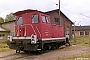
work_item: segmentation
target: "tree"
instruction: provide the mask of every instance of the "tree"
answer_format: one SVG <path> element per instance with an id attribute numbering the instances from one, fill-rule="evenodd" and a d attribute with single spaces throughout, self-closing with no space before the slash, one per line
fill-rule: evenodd
<path id="1" fill-rule="evenodd" d="M 1 16 L 0 18 L 0 23 L 3 23 L 4 21 L 4 20 Z"/>
<path id="2" fill-rule="evenodd" d="M 13 13 L 9 13 L 11 14 L 6 15 L 5 22 L 12 21 L 15 19 L 15 15 L 14 17 Z"/>

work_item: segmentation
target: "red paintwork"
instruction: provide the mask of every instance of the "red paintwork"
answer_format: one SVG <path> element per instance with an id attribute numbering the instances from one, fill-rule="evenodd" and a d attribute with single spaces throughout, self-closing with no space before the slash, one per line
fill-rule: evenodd
<path id="1" fill-rule="evenodd" d="M 23 24 L 21 26 L 17 26 L 16 24 L 15 29 L 15 36 L 31 36 L 32 34 L 36 34 L 38 38 L 52 38 L 50 37 L 55 38 L 60 37 L 64 37 L 64 30 L 63 26 L 52 25 L 49 23 L 43 23 L 42 20 L 41 15 L 48 16 L 49 16 L 49 15 L 39 11 L 35 10 L 26 10 L 22 11 L 19 11 L 13 14 L 17 16 L 17 18 L 20 16 L 24 17 L 23 18 Z M 39 18 L 40 22 L 36 24 L 32 24 L 31 22 L 31 18 L 32 14 L 38 14 L 39 16 Z"/>

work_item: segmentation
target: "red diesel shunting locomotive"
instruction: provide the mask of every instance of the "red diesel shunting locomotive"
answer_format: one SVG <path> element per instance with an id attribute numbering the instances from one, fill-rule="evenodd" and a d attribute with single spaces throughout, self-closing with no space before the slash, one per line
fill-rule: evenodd
<path id="1" fill-rule="evenodd" d="M 50 18 L 49 14 L 47 14 L 43 12 L 35 10 L 28 9 L 28 10 L 19 11 L 13 14 L 16 16 L 15 29 L 15 36 L 9 36 L 8 44 L 11 49 L 15 49 L 17 51 L 15 52 L 20 52 L 20 50 L 25 51 L 23 52 L 38 51 L 42 51 L 48 49 L 54 49 L 59 48 L 60 45 L 65 44 L 66 37 L 65 39 L 64 34 L 64 30 L 63 26 L 61 26 L 55 25 L 50 23 Z"/>

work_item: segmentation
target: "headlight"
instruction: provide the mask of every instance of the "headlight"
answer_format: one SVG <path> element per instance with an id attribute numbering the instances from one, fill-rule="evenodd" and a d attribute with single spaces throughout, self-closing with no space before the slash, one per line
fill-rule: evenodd
<path id="1" fill-rule="evenodd" d="M 31 44 L 36 44 L 37 40 L 37 36 L 32 34 L 31 37 Z"/>

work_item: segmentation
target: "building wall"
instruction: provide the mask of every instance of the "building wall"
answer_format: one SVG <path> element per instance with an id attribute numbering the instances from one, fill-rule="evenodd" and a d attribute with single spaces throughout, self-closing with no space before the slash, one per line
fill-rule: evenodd
<path id="1" fill-rule="evenodd" d="M 14 25 L 15 23 L 15 21 L 11 21 L 13 22 L 3 23 L 2 26 L 3 27 L 11 31 L 9 32 L 13 35 L 15 31 Z"/>
<path id="2" fill-rule="evenodd" d="M 85 36 L 90 36 L 90 30 L 81 30 L 79 31 L 75 31 L 75 36 L 78 37 L 82 36 L 87 37 Z M 84 34 L 82 35 L 80 35 L 80 32 L 84 32 Z M 86 35 L 85 32 L 89 32 L 89 35 Z"/>
<path id="3" fill-rule="evenodd" d="M 75 36 L 78 37 L 80 36 L 80 31 L 75 31 Z"/>
<path id="4" fill-rule="evenodd" d="M 9 32 L 6 32 L 2 31 L 2 33 L 0 30 L 0 40 L 7 40 L 8 38 Z M 2 36 L 3 35 L 5 36 Z"/>
<path id="5" fill-rule="evenodd" d="M 72 37 L 72 24 L 64 15 L 60 13 L 60 19 L 59 23 L 55 23 L 55 18 L 59 18 L 58 12 L 56 11 L 52 11 L 54 12 L 49 12 L 51 21 L 52 24 L 56 24 L 59 25 L 60 23 L 60 26 L 64 26 L 64 36 L 66 33 L 67 27 L 69 30 L 69 32 L 68 30 L 70 38 Z"/>

